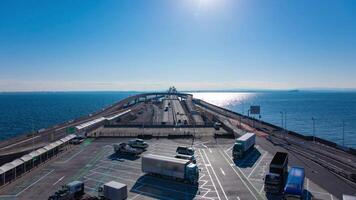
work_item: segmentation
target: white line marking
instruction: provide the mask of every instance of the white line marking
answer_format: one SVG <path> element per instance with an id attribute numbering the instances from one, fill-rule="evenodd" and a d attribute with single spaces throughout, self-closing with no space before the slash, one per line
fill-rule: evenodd
<path id="1" fill-rule="evenodd" d="M 226 175 L 222 168 L 220 168 L 221 173 L 225 176 Z"/>
<path id="2" fill-rule="evenodd" d="M 15 195 L 0 195 L 0 197 L 18 197 L 18 196 L 29 188 L 31 187 L 43 179 L 54 171 L 54 169 L 52 170 L 43 176 L 39 179 L 28 186 L 21 191 L 19 192 Z"/>
<path id="3" fill-rule="evenodd" d="M 228 200 L 227 196 L 219 180 L 217 175 L 216 175 L 215 171 L 212 166 L 211 167 L 212 171 L 215 177 L 216 177 L 216 181 L 217 180 L 220 187 L 226 199 Z M 211 165 L 212 164 L 211 163 L 204 149 L 202 150 L 209 164 Z"/>
<path id="4" fill-rule="evenodd" d="M 83 149 L 73 155 L 71 157 L 64 161 L 59 161 L 55 163 L 67 163 L 68 162 L 79 154 L 85 150 L 86 149 Z"/>
<path id="5" fill-rule="evenodd" d="M 235 197 L 238 199 L 236 200 L 240 200 L 239 196 Z"/>
<path id="6" fill-rule="evenodd" d="M 243 183 L 253 196 L 256 200 L 258 199 L 252 191 L 247 184 L 242 178 L 238 172 L 236 171 L 235 167 L 234 167 L 230 165 L 230 166 L 233 170 L 238 176 Z M 220 153 L 225 159 L 229 164 L 231 162 L 219 151 Z M 227 152 L 224 152 L 230 160 L 231 160 L 226 153 Z M 241 171 L 240 172 L 243 176 L 243 172 Z M 252 183 L 250 183 L 252 186 L 253 187 Z M 245 178 L 248 180 L 246 176 Z M 240 170 L 239 168 L 236 169 Z"/>
<path id="7" fill-rule="evenodd" d="M 217 190 L 214 182 L 208 169 L 205 171 L 207 171 L 211 181 L 215 190 L 219 200 L 221 200 L 220 196 Z M 200 149 L 199 148 L 199 152 L 202 158 L 204 165 L 208 165 L 205 163 L 205 159 L 204 159 Z"/>
<path id="8" fill-rule="evenodd" d="M 63 176 L 54 183 L 53 182 L 53 187 L 55 185 L 62 180 L 65 176 Z"/>
<path id="9" fill-rule="evenodd" d="M 248 176 L 249 179 L 250 177 L 253 173 L 255 170 L 259 165 L 264 157 L 267 153 L 268 152 L 265 152 L 260 159 L 256 164 Z"/>
<path id="10" fill-rule="evenodd" d="M 233 148 L 233 146 L 229 147 L 229 148 L 224 151 L 227 152 Z M 239 197 L 238 196 L 238 198 L 239 198 Z"/>

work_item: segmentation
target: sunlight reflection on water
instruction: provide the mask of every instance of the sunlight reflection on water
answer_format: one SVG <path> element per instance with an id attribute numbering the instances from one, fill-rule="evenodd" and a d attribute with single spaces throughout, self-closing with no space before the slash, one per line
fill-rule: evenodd
<path id="1" fill-rule="evenodd" d="M 194 93 L 189 93 L 192 94 L 194 98 L 201 99 L 207 102 L 223 107 L 229 107 L 229 106 L 241 104 L 247 101 L 256 96 L 256 93 L 232 92 L 198 92 Z"/>

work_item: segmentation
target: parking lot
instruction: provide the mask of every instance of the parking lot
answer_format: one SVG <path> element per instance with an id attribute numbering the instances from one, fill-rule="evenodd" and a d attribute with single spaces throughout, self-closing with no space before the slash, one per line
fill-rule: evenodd
<path id="1" fill-rule="evenodd" d="M 62 153 L 56 158 L 51 160 L 0 190 L 0 199 L 46 199 L 64 184 L 76 180 L 84 181 L 86 194 L 97 195 L 97 188 L 104 183 L 113 180 L 126 184 L 129 191 L 129 199 L 216 199 L 220 200 L 231 199 L 266 199 L 263 189 L 263 178 L 268 169 L 268 165 L 273 156 L 256 145 L 256 149 L 243 159 L 235 163 L 231 160 L 231 147 L 234 140 L 228 139 L 214 139 L 210 137 L 194 141 L 200 174 L 199 184 L 195 186 L 170 179 L 145 175 L 141 170 L 141 158 L 114 154 L 112 144 L 130 140 L 123 138 L 104 138 L 95 140 L 89 139 L 80 145 L 74 147 Z M 180 145 L 192 145 L 192 139 L 180 139 L 176 140 L 160 139 L 147 140 L 150 146 L 144 154 L 157 154 L 167 156 L 174 156 L 176 147 Z M 337 199 L 310 181 L 306 179 L 306 188 L 308 200 L 312 197 L 322 199 Z"/>

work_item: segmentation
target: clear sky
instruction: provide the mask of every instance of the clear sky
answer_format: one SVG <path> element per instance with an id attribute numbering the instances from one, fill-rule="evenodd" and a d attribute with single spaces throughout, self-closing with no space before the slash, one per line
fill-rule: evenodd
<path id="1" fill-rule="evenodd" d="M 174 84 L 179 89 L 257 89 L 330 88 L 356 88 L 356 1 L 328 0 L 165 0 L 84 0 L 80 1 L 72 0 L 0 0 L 0 91 L 59 90 L 142 90 L 165 89 Z"/>

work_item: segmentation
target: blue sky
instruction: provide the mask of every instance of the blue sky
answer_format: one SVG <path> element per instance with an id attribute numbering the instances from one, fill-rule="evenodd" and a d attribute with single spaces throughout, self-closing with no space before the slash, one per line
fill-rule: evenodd
<path id="1" fill-rule="evenodd" d="M 356 2 L 337 0 L 276 0 L 272 1 L 238 0 L 89 0 L 82 1 L 68 0 L 54 1 L 50 0 L 2 0 L 0 4 L 0 91 L 63 90 L 141 90 L 164 89 L 174 84 L 178 89 L 278 89 L 301 88 L 356 88 Z"/>

